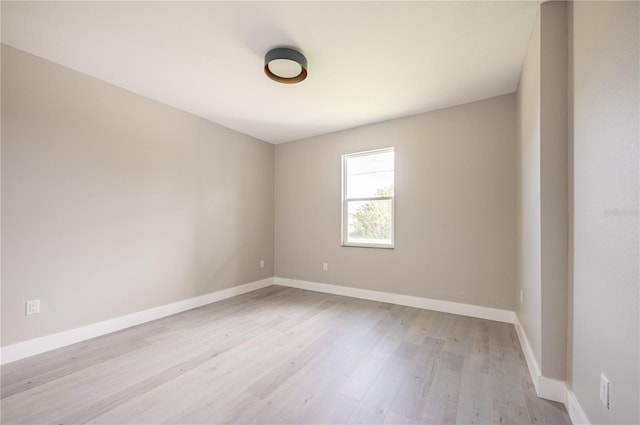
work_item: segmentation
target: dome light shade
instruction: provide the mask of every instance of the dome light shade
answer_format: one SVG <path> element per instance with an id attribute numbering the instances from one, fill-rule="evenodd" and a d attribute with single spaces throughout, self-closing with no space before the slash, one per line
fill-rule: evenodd
<path id="1" fill-rule="evenodd" d="M 307 76 L 307 61 L 304 55 L 296 50 L 289 48 L 280 47 L 270 50 L 265 56 L 264 73 L 271 79 L 277 82 L 288 84 L 297 83 L 303 81 Z"/>

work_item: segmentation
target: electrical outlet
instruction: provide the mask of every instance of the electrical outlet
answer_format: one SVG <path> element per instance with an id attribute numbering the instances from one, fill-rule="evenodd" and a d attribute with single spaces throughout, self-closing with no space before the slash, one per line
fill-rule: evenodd
<path id="1" fill-rule="evenodd" d="M 324 262 L 326 263 L 323 263 L 323 271 L 328 271 L 329 267 L 328 263 Z"/>
<path id="2" fill-rule="evenodd" d="M 40 313 L 40 300 L 38 299 L 36 300 L 29 300 L 25 302 L 25 315 L 30 315 Z"/>
<path id="3" fill-rule="evenodd" d="M 603 404 L 607 409 L 611 409 L 611 405 L 610 394 L 611 386 L 609 381 L 605 375 L 601 373 L 600 386 L 600 399 Z"/>
<path id="4" fill-rule="evenodd" d="M 264 268 L 264 266 L 265 264 L 263 259 L 261 259 L 260 262 L 260 268 Z"/>
<path id="5" fill-rule="evenodd" d="M 524 301 L 524 293 L 522 288 L 520 291 L 520 304 L 522 305 Z"/>

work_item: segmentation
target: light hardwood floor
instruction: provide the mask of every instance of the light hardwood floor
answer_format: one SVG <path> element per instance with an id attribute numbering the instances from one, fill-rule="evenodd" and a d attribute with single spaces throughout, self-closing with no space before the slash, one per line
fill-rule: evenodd
<path id="1" fill-rule="evenodd" d="M 571 424 L 563 406 L 536 397 L 513 325 L 400 306 L 274 286 L 6 365 L 2 367 L 2 423 L 108 424 L 179 423 L 262 423 L 441 424 L 448 423 Z"/>

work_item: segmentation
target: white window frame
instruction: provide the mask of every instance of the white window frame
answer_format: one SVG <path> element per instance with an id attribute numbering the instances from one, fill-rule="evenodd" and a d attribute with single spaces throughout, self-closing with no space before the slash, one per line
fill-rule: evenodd
<path id="1" fill-rule="evenodd" d="M 342 207 L 341 246 L 346 247 L 359 247 L 372 248 L 393 249 L 395 245 L 395 147 L 384 148 L 347 154 L 342 154 Z M 391 196 L 378 196 L 359 198 L 347 198 L 347 159 L 362 156 L 366 156 L 383 152 L 394 152 L 394 194 Z M 391 243 L 387 244 L 373 243 L 360 243 L 348 241 L 348 203 L 355 201 L 370 201 L 373 200 L 391 200 Z"/>

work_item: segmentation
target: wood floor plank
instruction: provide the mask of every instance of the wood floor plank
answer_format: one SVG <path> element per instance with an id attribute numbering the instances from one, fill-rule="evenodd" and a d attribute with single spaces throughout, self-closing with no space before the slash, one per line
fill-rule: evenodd
<path id="1" fill-rule="evenodd" d="M 493 417 L 493 402 L 491 394 L 491 376 L 487 373 L 481 373 L 474 371 L 465 371 L 462 375 L 459 400 L 457 410 L 456 423 L 463 424 L 488 424 L 492 423 Z"/>
<path id="2" fill-rule="evenodd" d="M 287 424 L 308 423 L 344 423 L 358 404 L 356 400 L 337 394 L 336 389 L 348 378 L 342 373 L 332 370 L 331 359 L 327 351 L 323 355 L 316 358 L 291 380 L 289 387 L 283 386 L 269 395 L 266 400 L 269 404 L 269 412 L 263 412 L 257 418 L 263 423 L 283 423 Z M 296 388 L 296 391 L 291 391 L 290 387 Z"/>
<path id="3" fill-rule="evenodd" d="M 395 411 L 389 411 L 387 414 L 383 423 L 383 425 L 409 425 L 420 424 L 415 420 L 411 419 L 394 412 Z"/>
<path id="4" fill-rule="evenodd" d="M 244 340 L 251 337 L 243 334 L 250 331 L 254 335 L 262 333 L 261 325 L 268 320 L 264 315 L 247 322 L 247 316 L 243 314 L 235 318 L 220 319 L 220 323 L 233 323 L 235 327 L 229 328 L 222 327 L 199 329 L 193 332 L 182 333 L 170 339 L 163 339 L 152 345 L 133 351 L 127 356 L 119 356 L 80 371 L 23 392 L 27 397 L 20 397 L 16 403 L 10 402 L 12 397 L 6 398 L 3 404 L 3 417 L 11 421 L 14 410 L 21 412 L 25 410 L 25 406 L 34 406 L 27 417 L 28 421 L 43 422 L 44 418 L 59 417 L 69 411 L 78 411 L 88 405 L 96 405 L 111 397 L 119 400 L 118 393 L 127 388 L 148 388 L 148 382 L 158 382 L 158 376 L 174 376 L 168 370 L 193 358 L 203 359 L 207 356 L 214 357 L 229 349 L 236 335 Z M 59 394 L 59 388 L 68 389 L 69 393 Z"/>
<path id="5" fill-rule="evenodd" d="M 453 424 L 456 420 L 461 384 L 461 377 L 464 358 L 462 355 L 447 351 L 442 351 L 438 356 L 435 378 L 426 399 L 420 422 L 426 424 Z"/>
<path id="6" fill-rule="evenodd" d="M 380 339 L 376 338 L 376 344 L 358 367 L 352 372 L 347 381 L 339 390 L 340 393 L 357 400 L 361 400 L 379 375 L 395 351 L 402 343 L 407 332 L 410 326 L 411 319 L 417 315 L 417 309 L 402 308 L 397 305 L 388 310 L 389 314 L 378 322 L 373 332 L 378 336 L 385 335 Z"/>
<path id="7" fill-rule="evenodd" d="M 470 330 L 468 337 L 467 350 L 465 354 L 465 358 L 464 371 L 471 372 L 489 374 L 490 359 L 489 338 L 489 330 L 486 321 L 475 319 Z"/>
<path id="8" fill-rule="evenodd" d="M 417 352 L 419 347 L 413 344 L 401 342 L 387 362 L 384 368 L 374 381 L 365 395 L 362 399 L 358 407 L 348 421 L 353 424 L 359 423 L 382 424 L 391 407 L 402 384 L 407 377 L 411 369 L 410 367 Z"/>
<path id="9" fill-rule="evenodd" d="M 445 341 L 432 338 L 426 337 L 421 346 L 408 376 L 403 383 L 391 407 L 391 411 L 415 421 L 420 420 L 424 409 L 427 398 L 435 377 L 437 368 L 436 368 L 440 353 L 445 345 Z"/>
<path id="10" fill-rule="evenodd" d="M 384 303 L 282 287 L 273 286 L 2 366 L 1 371 L 2 424 L 74 423 L 119 424 L 161 423 L 238 424 L 296 423 L 340 424 L 349 423 L 385 424 L 440 423 L 570 424 L 564 406 L 537 398 L 513 325 Z"/>
<path id="11" fill-rule="evenodd" d="M 431 316 L 432 312 L 428 310 L 419 310 L 416 318 L 413 322 L 410 328 L 405 337 L 405 341 L 417 345 L 421 345 L 427 336 L 428 338 L 429 331 L 427 326 L 430 321 Z"/>
<path id="12" fill-rule="evenodd" d="M 44 354 L 42 359 L 36 361 L 32 358 L 24 360 L 25 365 L 20 368 L 15 367 L 19 362 L 10 363 L 7 367 L 3 369 L 2 380 L 10 383 L 2 388 L 2 398 L 4 398 L 76 372 L 112 358 L 127 354 L 136 349 L 150 345 L 145 339 L 150 336 L 165 333 L 169 328 L 157 327 L 138 327 L 118 332 L 98 341 L 89 341 L 81 343 L 76 347 L 67 347 Z"/>
<path id="13" fill-rule="evenodd" d="M 520 383 L 523 375 L 528 373 L 518 362 L 517 351 L 518 347 L 514 345 L 513 339 L 509 334 L 510 328 L 501 324 L 492 322 L 489 327 L 490 353 L 490 371 L 492 378 L 492 403 L 493 409 L 492 422 L 496 424 L 531 423 L 530 415 L 524 397 Z"/>
<path id="14" fill-rule="evenodd" d="M 318 355 L 331 344 L 332 340 L 334 340 L 340 335 L 337 331 L 329 330 L 319 337 L 303 351 L 293 358 L 283 361 L 268 374 L 262 378 L 250 387 L 249 386 L 248 392 L 261 399 L 263 399 L 293 376 L 299 371 L 314 357 Z"/>
<path id="15" fill-rule="evenodd" d="M 471 329 L 469 318 L 460 316 L 454 318 L 446 336 L 446 344 L 444 348 L 447 351 L 454 353 L 460 354 L 464 356 L 467 352 L 470 338 L 469 336 Z"/>
<path id="16" fill-rule="evenodd" d="M 184 421 L 184 418 L 200 410 L 205 406 L 224 401 L 223 396 L 232 396 L 247 388 L 241 382 L 248 382 L 268 370 L 270 365 L 285 354 L 285 350 L 275 347 L 265 353 L 263 347 L 278 331 L 267 330 L 251 341 L 247 341 L 185 373 L 175 379 L 166 382 L 147 392 L 120 405 L 93 419 L 94 423 L 115 423 L 120 416 L 130 418 L 132 423 L 145 423 L 159 417 L 166 418 L 176 423 Z M 146 408 L 148 398 L 155 400 L 155 405 Z M 144 408 L 140 409 L 141 404 Z"/>

